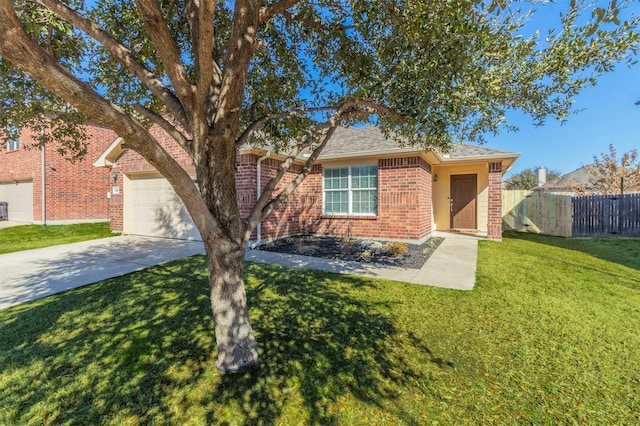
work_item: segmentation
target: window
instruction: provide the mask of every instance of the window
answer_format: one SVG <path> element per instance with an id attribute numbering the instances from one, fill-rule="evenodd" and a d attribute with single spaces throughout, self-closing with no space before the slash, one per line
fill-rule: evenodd
<path id="1" fill-rule="evenodd" d="M 325 168 L 323 172 L 324 190 L 324 214 L 333 215 L 377 215 L 377 188 L 378 184 L 377 165 L 366 165 L 364 166 L 356 166 L 332 168 Z"/>
<path id="2" fill-rule="evenodd" d="M 8 140 L 7 145 L 7 151 L 19 150 L 19 140 L 17 137 L 16 139 L 12 139 Z"/>
<path id="3" fill-rule="evenodd" d="M 11 126 L 6 129 L 7 141 L 7 151 L 11 151 L 18 150 L 20 145 L 19 140 L 19 133 L 20 135 L 19 129 L 16 128 L 12 126 Z"/>

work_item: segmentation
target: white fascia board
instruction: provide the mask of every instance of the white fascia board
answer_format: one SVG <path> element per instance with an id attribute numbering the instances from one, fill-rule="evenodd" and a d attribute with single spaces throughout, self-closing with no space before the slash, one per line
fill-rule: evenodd
<path id="1" fill-rule="evenodd" d="M 124 140 L 120 137 L 117 137 L 114 141 L 93 164 L 94 167 L 105 167 L 109 168 L 113 166 L 115 160 L 120 154 L 124 150 L 121 146 Z"/>

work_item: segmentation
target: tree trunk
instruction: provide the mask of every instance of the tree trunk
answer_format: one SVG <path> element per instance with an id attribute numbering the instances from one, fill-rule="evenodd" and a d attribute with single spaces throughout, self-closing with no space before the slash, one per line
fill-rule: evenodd
<path id="1" fill-rule="evenodd" d="M 246 248 L 242 245 L 219 236 L 220 237 L 205 241 L 205 248 L 207 252 L 210 286 L 210 299 L 213 312 L 218 353 L 216 364 L 217 369 L 223 372 L 236 371 L 259 363 L 258 356 L 258 347 L 250 324 L 244 282 L 244 259 Z"/>

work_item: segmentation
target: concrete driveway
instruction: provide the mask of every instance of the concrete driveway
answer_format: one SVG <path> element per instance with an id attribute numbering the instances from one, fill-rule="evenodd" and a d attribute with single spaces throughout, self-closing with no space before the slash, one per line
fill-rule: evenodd
<path id="1" fill-rule="evenodd" d="M 0 310 L 56 293 L 147 268 L 162 263 L 205 252 L 202 242 L 128 235 L 0 255 Z M 472 237 L 433 233 L 446 238 L 421 269 L 414 269 L 319 258 L 254 250 L 248 250 L 245 259 L 249 261 L 278 264 L 297 269 L 312 269 L 386 279 L 459 290 L 472 290 L 474 286 L 478 248 L 477 239 Z"/>
<path id="2" fill-rule="evenodd" d="M 0 310 L 5 308 L 67 290 L 110 278 L 141 270 L 147 267 L 197 254 L 204 253 L 204 248 L 201 242 L 134 236 L 120 236 L 88 241 L 0 255 Z"/>

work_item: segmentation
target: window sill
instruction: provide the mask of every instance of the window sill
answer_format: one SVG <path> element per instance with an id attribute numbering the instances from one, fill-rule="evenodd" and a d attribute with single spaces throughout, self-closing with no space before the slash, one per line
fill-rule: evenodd
<path id="1" fill-rule="evenodd" d="M 326 214 L 322 214 L 321 217 L 323 219 L 338 219 L 361 220 L 377 220 L 379 216 L 375 215 L 350 215 L 346 214 L 336 215 Z"/>

